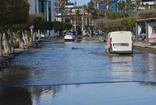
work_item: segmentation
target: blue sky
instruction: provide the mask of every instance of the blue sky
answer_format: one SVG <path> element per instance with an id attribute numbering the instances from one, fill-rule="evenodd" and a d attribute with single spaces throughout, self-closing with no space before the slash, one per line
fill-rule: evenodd
<path id="1" fill-rule="evenodd" d="M 76 2 L 80 5 L 86 4 L 91 0 L 76 0 Z M 68 1 L 75 2 L 75 0 L 74 0 L 70 0 Z M 83 4 L 83 2 L 84 2 L 84 3 Z"/>

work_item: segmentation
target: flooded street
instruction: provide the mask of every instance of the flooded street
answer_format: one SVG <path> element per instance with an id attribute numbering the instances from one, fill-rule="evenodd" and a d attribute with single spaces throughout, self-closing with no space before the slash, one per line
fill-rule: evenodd
<path id="1" fill-rule="evenodd" d="M 0 73 L 0 105 L 65 105 L 105 105 L 154 105 L 155 101 L 156 94 L 156 55 L 152 53 L 142 52 L 135 49 L 133 54 L 109 54 L 105 53 L 105 43 L 89 41 L 84 41 L 79 43 L 73 42 L 58 43 L 51 39 L 39 44 L 37 47 L 36 47 L 18 56 L 7 65 Z"/>

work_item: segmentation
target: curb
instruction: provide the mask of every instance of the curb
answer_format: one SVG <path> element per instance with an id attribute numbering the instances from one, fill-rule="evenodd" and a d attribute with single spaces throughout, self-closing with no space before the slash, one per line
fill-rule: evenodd
<path id="1" fill-rule="evenodd" d="M 24 48 L 19 51 L 16 51 L 13 54 L 9 54 L 10 55 L 2 56 L 2 57 L 0 57 L 0 70 L 1 70 L 10 62 L 17 56 L 31 49 L 31 48 L 33 48 L 38 45 L 39 43 L 43 42 L 44 40 L 39 40 L 39 41 L 36 41 L 34 42 L 33 46 L 30 45 L 30 46 L 27 46 L 27 48 Z M 14 50 L 17 50 L 18 48 L 15 48 Z M 46 39 L 45 39 L 46 40 Z"/>

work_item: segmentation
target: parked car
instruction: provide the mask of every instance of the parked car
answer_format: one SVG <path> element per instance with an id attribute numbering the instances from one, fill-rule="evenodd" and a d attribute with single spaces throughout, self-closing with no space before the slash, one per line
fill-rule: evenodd
<path id="1" fill-rule="evenodd" d="M 43 34 L 38 34 L 37 37 L 41 37 L 44 38 L 46 36 Z"/>
<path id="2" fill-rule="evenodd" d="M 64 37 L 64 40 L 67 41 L 74 41 L 75 39 L 74 35 L 72 34 L 74 33 L 66 33 Z"/>
<path id="3" fill-rule="evenodd" d="M 132 53 L 133 51 L 133 40 L 132 33 L 129 31 L 114 31 L 116 32 L 112 32 L 108 33 L 107 40 L 105 47 L 106 52 L 109 51 L 107 52 L 114 53 Z"/>

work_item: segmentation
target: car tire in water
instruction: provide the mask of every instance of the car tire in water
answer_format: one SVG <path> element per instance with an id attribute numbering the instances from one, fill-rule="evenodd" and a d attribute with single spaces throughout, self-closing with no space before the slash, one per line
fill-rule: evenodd
<path id="1" fill-rule="evenodd" d="M 109 48 L 109 53 L 113 53 L 111 48 Z"/>

